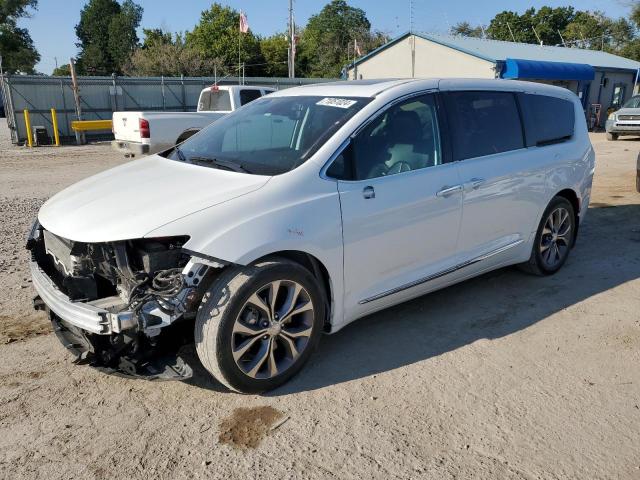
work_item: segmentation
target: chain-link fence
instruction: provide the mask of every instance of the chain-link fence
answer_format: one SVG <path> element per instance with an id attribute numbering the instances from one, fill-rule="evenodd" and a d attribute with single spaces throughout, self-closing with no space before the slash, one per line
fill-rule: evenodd
<path id="1" fill-rule="evenodd" d="M 200 90 L 216 81 L 215 77 L 113 77 L 78 77 L 78 83 L 82 115 L 82 120 L 106 120 L 111 119 L 113 111 L 153 110 L 158 111 L 196 111 Z M 59 131 L 62 141 L 71 141 L 75 138 L 70 123 L 77 119 L 71 77 L 63 77 L 26 75 L 6 75 L 0 78 L 0 96 L 3 100 L 6 120 L 10 129 L 13 144 L 25 142 L 26 130 L 23 110 L 29 110 L 32 127 L 43 126 L 53 138 L 53 128 L 50 109 L 55 108 L 57 113 Z M 246 85 L 268 86 L 279 89 L 314 83 L 331 81 L 326 79 L 248 77 L 243 80 Z M 219 85 L 237 85 L 240 81 L 233 76 L 216 80 Z M 109 139 L 108 132 L 98 133 L 89 132 L 86 137 L 90 140 Z"/>

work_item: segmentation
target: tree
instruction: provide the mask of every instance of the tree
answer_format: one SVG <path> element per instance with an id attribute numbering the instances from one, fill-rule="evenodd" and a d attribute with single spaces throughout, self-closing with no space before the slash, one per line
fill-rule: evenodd
<path id="1" fill-rule="evenodd" d="M 265 62 L 264 71 L 265 76 L 276 77 L 286 77 L 288 74 L 288 67 L 287 63 L 289 42 L 288 39 L 284 33 L 277 33 L 272 36 L 260 39 L 260 49 Z"/>
<path id="2" fill-rule="evenodd" d="M 371 25 L 364 10 L 349 6 L 345 0 L 333 0 L 317 14 L 312 16 L 302 33 L 300 43 L 299 68 L 304 75 L 316 77 L 338 77 L 342 68 L 354 57 L 353 43 L 356 39 L 364 53 L 378 46 L 382 42 L 386 41 L 387 36 L 379 32 L 371 32 Z"/>
<path id="3" fill-rule="evenodd" d="M 186 46 L 182 36 L 178 34 L 174 37 L 171 33 L 165 32 L 160 29 L 144 29 L 145 36 L 142 46 L 135 50 L 124 68 L 125 74 L 140 76 L 211 76 L 217 66 L 215 61 L 206 58 L 192 48 Z"/>
<path id="4" fill-rule="evenodd" d="M 238 71 L 238 60 L 246 65 L 245 73 L 249 76 L 262 75 L 264 61 L 261 53 L 259 40 L 250 30 L 246 33 L 240 33 L 239 28 L 239 12 L 229 7 L 215 3 L 207 10 L 203 11 L 199 22 L 192 31 L 186 33 L 186 48 L 191 49 L 209 61 L 214 62 L 226 71 L 235 75 L 243 73 Z M 240 48 L 240 60 L 238 52 Z"/>
<path id="5" fill-rule="evenodd" d="M 108 28 L 109 33 L 108 48 L 112 58 L 116 66 L 121 67 L 127 61 L 138 44 L 139 40 L 137 36 L 136 30 L 142 19 L 143 9 L 131 0 L 125 0 L 122 4 L 120 13 L 112 18 Z"/>
<path id="6" fill-rule="evenodd" d="M 18 19 L 30 16 L 30 11 L 37 8 L 37 0 L 0 0 L 0 54 L 2 58 L 3 70 L 10 73 L 22 72 L 27 73 L 35 73 L 34 68 L 40 57 L 27 30 L 17 26 Z"/>
<path id="7" fill-rule="evenodd" d="M 57 67 L 55 68 L 52 73 L 53 76 L 70 76 L 71 74 L 70 65 L 68 64 L 64 64 Z"/>
<path id="8" fill-rule="evenodd" d="M 173 44 L 173 35 L 169 32 L 164 31 L 160 28 L 156 28 L 154 29 L 143 29 L 144 39 L 143 38 L 142 48 L 148 48 L 154 45 L 159 44 Z"/>
<path id="9" fill-rule="evenodd" d="M 142 8 L 131 0 L 125 0 L 121 6 L 116 0 L 90 0 L 81 11 L 80 21 L 76 27 L 76 34 L 79 40 L 77 45 L 80 49 L 78 61 L 78 71 L 85 74 L 100 75 L 109 75 L 113 73 L 121 73 L 124 64 L 137 46 L 138 42 L 136 30 L 142 19 Z"/>
<path id="10" fill-rule="evenodd" d="M 452 27 L 451 26 L 450 33 L 453 35 L 457 35 L 461 36 L 483 38 L 483 29 L 479 26 L 473 27 L 468 21 L 464 21 L 458 23 Z"/>

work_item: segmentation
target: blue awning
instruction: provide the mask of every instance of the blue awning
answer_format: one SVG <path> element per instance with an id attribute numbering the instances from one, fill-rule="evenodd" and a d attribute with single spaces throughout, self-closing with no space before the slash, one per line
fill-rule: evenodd
<path id="1" fill-rule="evenodd" d="M 528 60 L 507 58 L 501 74 L 501 78 L 510 79 L 533 79 L 556 80 L 593 80 L 595 73 L 593 66 L 587 64 L 558 62 Z"/>

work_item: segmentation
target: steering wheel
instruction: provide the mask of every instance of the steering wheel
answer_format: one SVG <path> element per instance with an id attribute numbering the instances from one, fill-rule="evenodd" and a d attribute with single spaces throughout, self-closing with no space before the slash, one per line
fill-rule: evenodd
<path id="1" fill-rule="evenodd" d="M 386 174 L 387 175 L 397 174 L 400 173 L 410 171 L 412 170 L 412 166 L 407 161 L 403 161 L 401 160 L 396 162 L 387 169 Z"/>

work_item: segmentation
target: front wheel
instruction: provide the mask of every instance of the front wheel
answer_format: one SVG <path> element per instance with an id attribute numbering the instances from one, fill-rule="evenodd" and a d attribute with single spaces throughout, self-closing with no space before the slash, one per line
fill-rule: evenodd
<path id="1" fill-rule="evenodd" d="M 607 131 L 606 136 L 607 140 L 611 141 L 615 141 L 618 140 L 618 134 L 614 133 L 608 133 Z"/>
<path id="2" fill-rule="evenodd" d="M 204 367 L 219 381 L 230 389 L 245 393 L 258 393 L 276 388 L 286 382 L 302 368 L 317 345 L 321 334 L 324 318 L 324 301 L 316 280 L 310 272 L 299 264 L 282 259 L 260 263 L 254 266 L 232 268 L 214 281 L 205 297 L 197 315 L 195 329 L 196 351 Z"/>
<path id="3" fill-rule="evenodd" d="M 574 207 L 565 197 L 554 197 L 544 212 L 536 234 L 530 260 L 520 267 L 527 272 L 540 276 L 554 274 L 563 266 L 567 259 L 574 242 L 576 229 Z"/>

